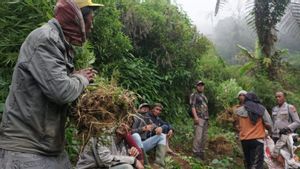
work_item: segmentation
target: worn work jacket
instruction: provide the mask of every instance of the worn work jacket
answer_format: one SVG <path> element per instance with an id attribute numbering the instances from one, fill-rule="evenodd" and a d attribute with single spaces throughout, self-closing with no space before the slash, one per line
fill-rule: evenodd
<path id="1" fill-rule="evenodd" d="M 274 123 L 274 129 L 272 135 L 274 137 L 280 138 L 279 137 L 279 130 L 287 127 L 293 131 L 300 127 L 300 122 L 298 114 L 294 106 L 289 104 L 285 102 L 281 107 L 277 106 L 275 106 L 272 110 L 272 116 Z"/>
<path id="2" fill-rule="evenodd" d="M 135 115 L 137 116 L 135 117 L 134 118 L 132 128 L 132 134 L 134 133 L 138 133 L 141 137 L 142 140 L 146 140 L 148 138 L 147 134 L 149 134 L 148 132 L 144 132 L 143 129 L 143 127 L 150 124 L 154 125 L 155 128 L 157 126 L 151 121 L 150 117 L 146 115 L 146 113 L 143 114 L 139 113 Z"/>
<path id="3" fill-rule="evenodd" d="M 248 115 L 248 113 L 244 106 L 241 106 L 235 110 L 235 113 L 238 115 L 239 119 L 239 136 L 240 140 L 246 140 L 259 139 L 263 139 L 265 136 L 265 126 L 269 126 L 271 131 L 272 131 L 273 123 L 269 114 L 266 109 L 261 118 L 260 116 L 255 125 L 252 123 Z"/>
<path id="4" fill-rule="evenodd" d="M 127 149 L 129 148 L 126 145 L 124 140 L 123 140 L 118 143 L 116 142 L 114 137 L 112 136 L 105 136 L 107 137 L 102 136 L 102 137 L 95 138 L 97 137 L 92 137 L 89 141 L 87 145 L 85 146 L 84 151 L 80 154 L 79 159 L 75 168 L 78 169 L 94 169 L 105 168 L 107 169 L 113 166 L 115 166 L 121 164 L 129 164 L 133 165 L 136 158 L 129 156 Z"/>
<path id="5" fill-rule="evenodd" d="M 80 75 L 72 75 L 73 67 L 72 61 L 73 57 L 70 46 L 66 42 L 61 28 L 56 19 L 52 19 L 46 24 L 30 33 L 22 45 L 18 59 L 14 69 L 10 90 L 5 104 L 5 108 L 0 126 L 0 148 L 14 151 L 34 153 L 45 155 L 56 155 L 62 152 L 64 148 L 64 133 L 67 111 L 66 111 L 68 103 L 74 101 L 81 93 L 88 82 L 86 78 Z"/>

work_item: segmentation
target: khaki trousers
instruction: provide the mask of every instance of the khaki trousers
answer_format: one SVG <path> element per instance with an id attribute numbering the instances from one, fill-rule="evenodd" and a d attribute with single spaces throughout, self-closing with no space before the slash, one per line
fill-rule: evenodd
<path id="1" fill-rule="evenodd" d="M 193 142 L 193 153 L 196 155 L 200 155 L 204 153 L 205 146 L 207 139 L 208 121 L 209 120 L 199 119 L 199 123 L 198 125 L 194 125 L 194 132 L 195 134 Z"/>

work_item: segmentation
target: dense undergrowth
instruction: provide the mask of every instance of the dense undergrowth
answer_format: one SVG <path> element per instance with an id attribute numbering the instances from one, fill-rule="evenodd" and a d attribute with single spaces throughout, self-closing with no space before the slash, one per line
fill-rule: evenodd
<path id="1" fill-rule="evenodd" d="M 244 65 L 227 65 L 216 51 L 212 43 L 193 26 L 187 15 L 176 6 L 164 0 L 129 1 L 131 0 L 115 1 L 93 0 L 97 2 L 104 3 L 105 7 L 100 9 L 95 16 L 94 28 L 89 42 L 82 49 L 77 49 L 77 53 L 75 66 L 80 69 L 91 65 L 99 72 L 99 76 L 108 83 L 112 83 L 125 89 L 135 92 L 138 97 L 136 105 L 142 102 L 161 102 L 164 106 L 163 118 L 172 123 L 175 129 L 175 135 L 171 142 L 171 147 L 180 154 L 179 156 L 187 162 L 191 168 L 238 168 L 242 166 L 242 154 L 235 131 L 228 125 L 217 124 L 216 116 L 236 103 L 236 95 L 239 90 L 243 89 L 256 92 L 270 112 L 275 103 L 274 94 L 276 90 L 283 90 L 288 93 L 288 101 L 298 107 L 300 106 L 300 92 L 299 69 L 292 64 L 284 63 L 280 70 L 280 76 L 275 80 L 268 80 L 266 71 L 254 62 L 250 64 L 251 60 L 247 60 Z M 46 22 L 52 15 L 54 1 L 39 1 L 33 2 L 32 0 L 14 1 L 5 0 L 0 2 L 0 16 L 4 17 L 0 21 L 0 35 L 2 39 L 0 43 L 0 112 L 3 111 L 3 105 L 8 92 L 13 66 L 16 60 L 20 46 L 30 31 Z M 209 130 L 209 137 L 206 161 L 200 163 L 191 157 L 191 146 L 193 134 L 193 127 L 192 120 L 187 114 L 189 94 L 193 91 L 195 81 L 201 79 L 206 83 L 206 94 L 209 100 L 209 110 L 211 118 Z M 66 148 L 72 161 L 76 161 L 77 155 L 80 150 L 80 141 L 75 137 L 77 130 L 74 124 L 70 123 L 65 135 L 68 143 Z M 178 168 L 183 167 L 173 160 L 168 158 L 167 162 L 171 168 Z M 215 149 L 221 143 L 227 146 Z M 292 63 L 296 63 L 297 58 L 293 57 Z M 254 50 L 253 55 L 259 55 Z"/>

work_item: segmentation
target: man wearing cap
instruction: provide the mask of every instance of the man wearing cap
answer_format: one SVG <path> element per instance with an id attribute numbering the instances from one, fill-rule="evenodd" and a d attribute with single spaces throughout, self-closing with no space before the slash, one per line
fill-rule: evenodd
<path id="1" fill-rule="evenodd" d="M 276 143 L 280 137 L 280 134 L 286 134 L 291 132 L 295 132 L 296 129 L 300 127 L 300 122 L 298 114 L 295 107 L 292 105 L 287 103 L 285 98 L 286 96 L 284 92 L 280 91 L 277 91 L 275 95 L 277 103 L 277 106 L 273 107 L 272 112 L 272 118 L 274 122 L 274 129 L 272 133 L 272 138 L 274 141 Z"/>
<path id="2" fill-rule="evenodd" d="M 238 92 L 237 97 L 239 101 L 239 107 L 242 106 L 243 106 L 245 99 L 245 95 L 248 93 L 246 92 L 248 91 L 242 90 Z"/>
<path id="3" fill-rule="evenodd" d="M 162 134 L 163 135 L 152 135 L 150 134 L 156 126 L 147 115 L 147 114 L 150 110 L 150 105 L 147 103 L 142 103 L 139 107 L 137 117 L 134 118 L 134 122 L 132 126 L 132 135 L 137 144 L 142 150 L 144 154 L 144 161 L 145 165 L 149 165 L 149 163 L 146 152 L 149 151 L 159 144 L 166 144 L 166 135 Z"/>
<path id="4" fill-rule="evenodd" d="M 81 94 L 84 89 L 94 78 L 96 71 L 89 68 L 75 71 L 73 66 L 74 52 L 72 45 L 82 46 L 86 39 L 86 33 L 91 31 L 93 16 L 93 9 L 103 5 L 91 3 L 91 0 L 58 0 L 55 9 L 55 17 L 41 27 L 36 29 L 30 33 L 24 42 L 21 47 L 19 56 L 13 74 L 12 82 L 9 93 L 5 105 L 5 109 L 0 127 L 0 169 L 44 169 L 48 168 L 55 169 L 67 169 L 72 168 L 67 155 L 64 151 L 65 137 L 64 132 L 67 114 L 68 103 L 72 102 Z"/>
<path id="5" fill-rule="evenodd" d="M 205 85 L 203 81 L 198 81 L 195 86 L 196 86 L 196 92 L 192 93 L 190 97 L 190 104 L 194 121 L 194 126 L 195 134 L 193 142 L 193 152 L 196 158 L 202 160 L 204 159 L 205 145 L 207 139 L 208 121 L 209 117 L 208 110 L 208 100 L 207 98 L 204 94 L 204 87 Z"/>
<path id="6" fill-rule="evenodd" d="M 238 105 L 233 106 L 233 112 L 234 112 L 233 116 L 234 120 L 233 124 L 236 130 L 239 131 L 238 117 L 237 112 L 241 109 L 243 109 L 244 104 L 245 100 L 245 96 L 247 93 L 248 92 L 244 90 L 240 90 L 242 91 L 239 91 L 236 97 L 237 98 L 239 103 L 238 104 Z"/>

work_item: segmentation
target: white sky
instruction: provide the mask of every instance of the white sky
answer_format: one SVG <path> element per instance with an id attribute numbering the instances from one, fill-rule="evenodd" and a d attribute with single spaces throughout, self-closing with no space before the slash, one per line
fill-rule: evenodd
<path id="1" fill-rule="evenodd" d="M 209 35 L 212 31 L 213 27 L 213 25 L 215 25 L 219 19 L 226 17 L 224 16 L 238 15 L 237 9 L 242 9 L 242 13 L 243 13 L 245 9 L 245 1 L 247 0 L 227 0 L 227 3 L 221 8 L 217 17 L 214 16 L 214 12 L 216 3 L 216 0 L 173 0 L 175 3 L 182 7 L 182 8 L 188 15 L 191 19 L 193 23 L 193 24 L 197 25 L 198 30 L 202 33 Z M 239 8 L 239 6 L 242 6 L 242 8 Z"/>

